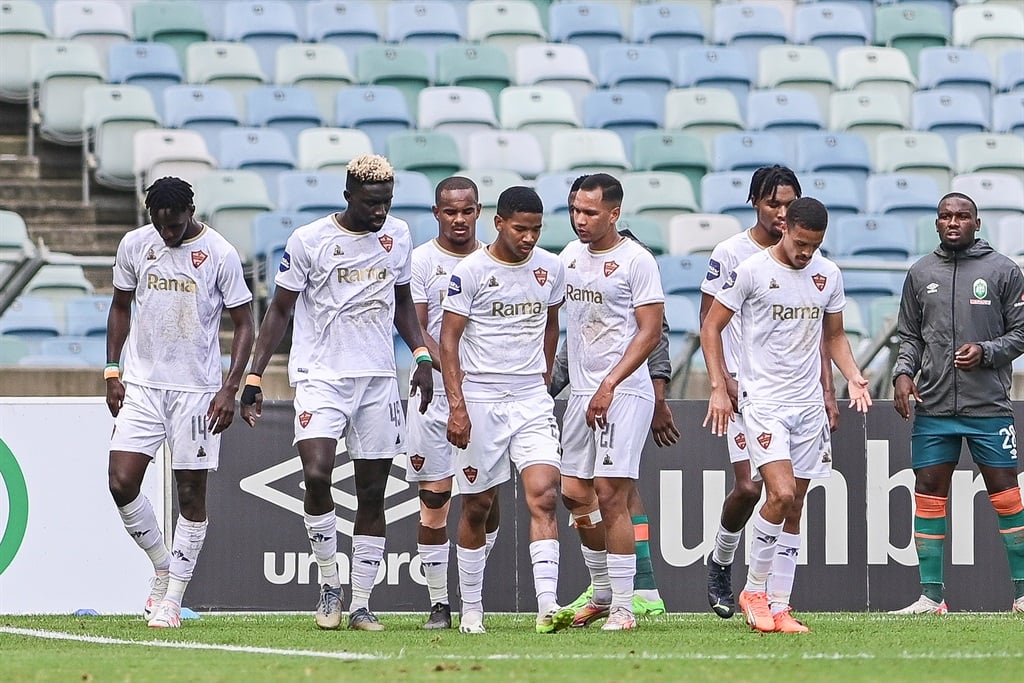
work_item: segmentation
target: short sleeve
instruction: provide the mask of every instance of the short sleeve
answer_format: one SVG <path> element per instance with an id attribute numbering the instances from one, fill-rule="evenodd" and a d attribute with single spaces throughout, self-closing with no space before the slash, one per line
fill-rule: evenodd
<path id="1" fill-rule="evenodd" d="M 563 264 L 560 260 L 556 260 L 555 263 L 550 297 L 547 303 L 548 306 L 554 306 L 559 305 L 564 301 L 566 292 L 565 272 Z"/>
<path id="2" fill-rule="evenodd" d="M 421 304 L 429 302 L 426 290 L 428 266 L 426 255 L 421 251 L 414 250 L 412 255 L 410 289 L 413 303 Z"/>
<path id="3" fill-rule="evenodd" d="M 291 291 L 301 292 L 306 289 L 311 262 L 304 244 L 297 233 L 293 233 L 289 238 L 275 277 L 275 284 Z"/>
<path id="4" fill-rule="evenodd" d="M 749 268 L 741 264 L 727 276 L 721 288 L 715 296 L 716 300 L 726 307 L 735 312 L 740 310 L 750 288 L 751 278 Z"/>
<path id="5" fill-rule="evenodd" d="M 843 311 L 846 306 L 845 290 L 841 272 L 837 267 L 834 277 L 835 283 L 825 308 L 825 313 L 835 313 Z"/>
<path id="6" fill-rule="evenodd" d="M 639 306 L 664 302 L 664 294 L 656 261 L 649 252 L 643 251 L 637 254 L 635 265 L 630 274 L 630 284 L 633 294 L 633 306 Z"/>
<path id="7" fill-rule="evenodd" d="M 708 262 L 708 267 L 705 276 L 700 285 L 700 290 L 705 293 L 711 296 L 715 296 L 721 288 L 730 274 L 730 267 L 725 248 L 721 242 L 713 250 Z"/>
<path id="8" fill-rule="evenodd" d="M 119 242 L 113 269 L 113 275 L 112 284 L 116 289 L 124 291 L 135 291 L 138 283 L 138 275 L 135 269 L 133 260 L 128 247 L 128 235 Z"/>
<path id="9" fill-rule="evenodd" d="M 471 270 L 464 261 L 455 266 L 451 274 L 447 290 L 442 303 L 442 309 L 469 318 L 473 299 L 476 293 L 476 286 L 475 279 Z"/>
<path id="10" fill-rule="evenodd" d="M 401 285 L 409 284 L 412 276 L 412 253 L 413 249 L 412 244 L 411 235 L 407 227 L 403 224 L 395 233 L 402 241 L 404 249 L 404 257 L 399 261 L 396 284 Z"/>
<path id="11" fill-rule="evenodd" d="M 222 260 L 218 274 L 218 285 L 226 308 L 233 308 L 247 303 L 252 300 L 252 295 L 245 282 L 242 264 L 239 256 L 234 247 L 227 246 L 225 255 Z"/>

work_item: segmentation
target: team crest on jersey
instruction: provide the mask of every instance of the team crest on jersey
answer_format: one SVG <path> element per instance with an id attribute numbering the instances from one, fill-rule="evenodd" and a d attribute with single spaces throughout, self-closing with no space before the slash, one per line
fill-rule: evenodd
<path id="1" fill-rule="evenodd" d="M 744 433 L 738 433 L 734 439 L 736 446 L 741 450 L 745 450 L 746 446 L 746 438 Z"/>
<path id="2" fill-rule="evenodd" d="M 712 281 L 720 277 L 721 273 L 721 264 L 717 261 L 713 259 L 709 259 L 708 268 L 705 278 L 709 281 Z"/>
<path id="3" fill-rule="evenodd" d="M 191 251 L 191 259 L 193 264 L 195 268 L 199 268 L 207 259 L 208 255 L 204 252 L 200 250 L 198 251 Z"/>
<path id="4" fill-rule="evenodd" d="M 388 235 L 382 235 L 378 238 L 381 245 L 385 250 L 385 251 L 390 252 L 393 246 L 393 238 Z"/>
<path id="5" fill-rule="evenodd" d="M 426 459 L 422 455 L 418 454 L 413 454 L 409 459 L 410 463 L 415 471 L 419 472 L 422 468 Z"/>
<path id="6" fill-rule="evenodd" d="M 340 247 L 339 245 L 334 245 L 333 255 L 336 256 L 344 255 L 344 253 Z"/>
<path id="7" fill-rule="evenodd" d="M 725 282 L 723 283 L 722 288 L 723 290 L 731 288 L 735 285 L 736 279 L 736 274 L 733 270 L 729 275 Z"/>
<path id="8" fill-rule="evenodd" d="M 279 265 L 279 272 L 285 272 L 289 270 L 291 266 L 290 259 L 291 258 L 288 252 L 284 252 L 281 261 Z"/>
<path id="9" fill-rule="evenodd" d="M 769 289 L 779 289 L 779 285 L 777 281 L 773 278 L 771 278 L 770 281 L 769 285 Z"/>
<path id="10" fill-rule="evenodd" d="M 758 443 L 760 444 L 763 449 L 768 449 L 772 441 L 772 434 L 768 432 L 762 432 L 757 438 Z"/>
<path id="11" fill-rule="evenodd" d="M 566 267 L 570 269 L 575 269 L 576 267 L 576 259 L 572 259 L 571 263 Z"/>
<path id="12" fill-rule="evenodd" d="M 549 272 L 541 268 L 538 268 L 533 271 L 533 273 L 536 279 L 541 286 L 545 286 L 547 279 L 548 273 Z"/>
<path id="13" fill-rule="evenodd" d="M 442 265 L 438 265 L 435 272 L 435 275 L 444 275 L 447 273 Z"/>
<path id="14" fill-rule="evenodd" d="M 459 276 L 452 274 L 448 287 L 448 295 L 451 296 L 460 294 L 462 290 L 461 284 L 461 280 Z"/>
<path id="15" fill-rule="evenodd" d="M 310 422 L 313 415 L 310 411 L 304 411 L 298 416 L 298 420 L 302 428 L 306 428 Z"/>
<path id="16" fill-rule="evenodd" d="M 146 260 L 156 260 L 156 256 L 155 252 L 151 247 L 147 253 Z"/>
<path id="17" fill-rule="evenodd" d="M 827 278 L 820 274 L 815 274 L 811 277 L 814 284 L 819 291 L 823 291 L 825 287 L 827 282 Z"/>
<path id="18" fill-rule="evenodd" d="M 489 279 L 487 283 L 487 287 L 497 287 L 500 285 L 499 284 L 496 278 L 492 275 Z"/>
<path id="19" fill-rule="evenodd" d="M 616 271 L 619 266 L 616 261 L 608 261 L 610 262 L 605 262 L 603 267 L 604 271 L 604 275 L 607 277 Z"/>
<path id="20" fill-rule="evenodd" d="M 478 469 L 471 466 L 466 466 L 463 470 L 465 476 L 470 483 L 475 483 L 478 473 Z"/>

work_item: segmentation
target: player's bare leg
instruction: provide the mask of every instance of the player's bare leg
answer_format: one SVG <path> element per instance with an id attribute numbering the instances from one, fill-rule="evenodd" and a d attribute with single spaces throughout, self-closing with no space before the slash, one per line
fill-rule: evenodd
<path id="1" fill-rule="evenodd" d="M 716 614 L 723 618 L 729 618 L 735 613 L 735 602 L 731 582 L 732 566 L 743 530 L 751 516 L 761 495 L 762 483 L 752 481 L 749 461 L 745 460 L 733 463 L 734 475 L 734 484 L 723 504 L 720 525 L 715 541 L 715 547 L 708 560 L 708 574 L 707 589 L 709 603 Z"/>
<path id="2" fill-rule="evenodd" d="M 483 623 L 482 588 L 487 555 L 486 546 L 486 528 L 492 506 L 496 505 L 498 486 L 479 493 L 465 493 L 460 496 L 461 513 L 458 528 L 457 558 L 459 575 L 460 592 L 462 599 L 459 630 L 463 633 L 481 634 L 486 632 Z"/>
<path id="3" fill-rule="evenodd" d="M 606 536 L 607 564 L 612 597 L 608 620 L 602 628 L 606 630 L 628 630 L 636 627 L 636 620 L 632 610 L 633 598 L 633 584 L 636 571 L 635 537 L 632 523 L 628 509 L 628 499 L 631 491 L 635 486 L 634 480 L 622 477 L 596 477 L 594 483 Z"/>
<path id="4" fill-rule="evenodd" d="M 337 520 L 334 501 L 331 491 L 337 444 L 336 439 L 314 438 L 299 441 L 297 447 L 302 465 L 305 489 L 304 498 L 304 522 L 313 555 L 319 570 L 320 597 L 317 606 L 315 618 L 317 626 L 323 629 L 338 629 L 341 622 L 343 598 L 337 562 Z"/>
<path id="5" fill-rule="evenodd" d="M 349 628 L 356 630 L 379 631 L 385 629 L 369 607 L 369 601 L 384 554 L 386 522 L 384 508 L 384 494 L 392 462 L 391 458 L 379 459 L 361 459 L 353 460 L 357 507 L 353 530 L 350 583 L 352 594 L 349 618 Z"/>
<path id="6" fill-rule="evenodd" d="M 452 628 L 451 610 L 448 592 L 448 571 L 450 547 L 447 531 L 447 518 L 450 506 L 452 478 L 448 477 L 442 480 L 434 482 L 420 482 L 419 487 L 420 509 L 420 519 L 417 535 L 417 550 L 421 559 L 431 607 L 430 615 L 423 628 L 428 630 Z"/>
<path id="7" fill-rule="evenodd" d="M 606 534 L 593 481 L 567 476 L 562 476 L 562 498 L 580 538 L 583 557 L 591 578 L 590 586 L 571 606 L 574 611 L 573 627 L 584 627 L 608 615 L 612 597 L 611 584 L 608 576 Z"/>
<path id="8" fill-rule="evenodd" d="M 573 610 L 559 606 L 557 599 L 557 589 L 559 558 L 559 547 L 557 537 L 556 509 L 558 500 L 559 469 L 549 464 L 534 464 L 522 469 L 521 478 L 531 519 L 530 526 L 530 550 L 538 608 L 536 630 L 540 633 L 549 633 L 561 630 L 572 623 Z"/>

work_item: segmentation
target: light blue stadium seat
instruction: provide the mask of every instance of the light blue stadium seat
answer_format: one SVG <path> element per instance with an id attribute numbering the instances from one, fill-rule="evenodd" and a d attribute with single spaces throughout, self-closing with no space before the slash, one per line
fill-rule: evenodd
<path id="1" fill-rule="evenodd" d="M 583 109 L 583 122 L 585 128 L 600 128 L 615 132 L 621 137 L 628 158 L 632 158 L 633 140 L 636 134 L 642 131 L 659 129 L 662 125 L 662 107 L 656 106 L 647 93 L 642 90 L 635 90 L 628 88 L 595 91 L 585 98 Z"/>
<path id="2" fill-rule="evenodd" d="M 173 47 L 162 43 L 125 43 L 111 46 L 109 57 L 109 72 L 108 81 L 113 84 L 126 84 L 144 87 L 149 91 L 159 114 L 163 114 L 163 92 L 168 86 L 182 84 L 184 77 L 177 54 Z"/>
<path id="3" fill-rule="evenodd" d="M 224 36 L 227 40 L 244 42 L 252 47 L 257 53 L 263 72 L 272 80 L 274 79 L 276 51 L 279 46 L 300 42 L 302 32 L 293 9 L 294 4 L 281 0 L 232 0 L 224 5 Z"/>
<path id="4" fill-rule="evenodd" d="M 39 344 L 39 354 L 21 359 L 19 365 L 48 366 L 66 366 L 103 367 L 106 362 L 106 340 L 102 337 L 66 336 L 59 336 L 42 340 Z"/>
<path id="5" fill-rule="evenodd" d="M 31 346 L 29 342 L 22 338 L 14 335 L 0 334 L 0 365 L 11 365 L 18 364 L 21 359 L 31 354 Z"/>
<path id="6" fill-rule="evenodd" d="M 65 329 L 68 335 L 86 337 L 96 337 L 105 338 L 107 321 L 111 300 L 111 296 L 107 294 L 89 295 L 68 299 L 64 305 L 66 320 Z"/>
<path id="7" fill-rule="evenodd" d="M 700 325 L 699 316 L 699 305 L 695 305 L 689 298 L 683 296 L 667 295 L 665 299 L 665 317 L 670 329 L 669 340 L 669 353 L 674 368 L 688 360 L 684 356 L 695 348 Z"/>
<path id="8" fill-rule="evenodd" d="M 339 89 L 336 97 L 335 118 L 334 125 L 347 128 L 357 128 L 367 134 L 373 144 L 374 151 L 379 154 L 387 153 L 387 139 L 391 134 L 407 130 L 415 126 L 404 96 L 396 87 L 379 85 L 381 86 L 353 86 Z"/>
<path id="9" fill-rule="evenodd" d="M 426 175 L 420 172 L 395 170 L 394 194 L 390 214 L 405 221 L 411 225 L 426 215 L 432 215 L 431 209 L 434 199 L 434 185 Z"/>
<path id="10" fill-rule="evenodd" d="M 772 132 L 763 132 L 749 131 L 740 133 L 721 133 L 715 136 L 714 141 L 713 164 L 716 171 L 721 172 L 735 171 L 742 172 L 751 172 L 763 166 L 777 164 L 792 166 L 788 145 L 782 136 Z"/>
<path id="11" fill-rule="evenodd" d="M 996 88 L 998 92 L 1005 92 L 1018 91 L 1024 89 L 1024 54 L 1020 49 L 1010 48 L 1003 51 L 998 59 Z"/>
<path id="12" fill-rule="evenodd" d="M 83 93 L 81 102 L 83 133 L 82 197 L 84 202 L 89 202 L 89 173 L 91 169 L 97 183 L 119 190 L 132 190 L 136 182 L 133 166 L 133 139 L 136 132 L 160 128 L 160 120 L 149 91 L 141 87 L 128 85 L 96 85 L 87 87 Z"/>
<path id="13" fill-rule="evenodd" d="M 709 260 L 708 255 L 679 255 L 667 254 L 656 257 L 659 268 L 661 281 L 664 292 L 667 296 L 681 296 L 689 299 L 695 307 L 699 311 L 702 292 L 700 288 L 707 275 Z"/>
<path id="14" fill-rule="evenodd" d="M 742 51 L 734 48 L 712 46 L 681 48 L 678 54 L 678 65 L 675 82 L 678 87 L 685 88 L 701 87 L 706 88 L 719 88 L 729 90 L 735 97 L 740 108 L 740 113 L 744 114 L 748 95 L 752 86 L 756 81 L 756 67 L 751 65 Z"/>
<path id="15" fill-rule="evenodd" d="M 265 183 L 258 173 L 245 170 L 221 170 L 213 171 L 198 177 L 193 184 L 195 195 L 196 217 L 211 225 L 235 247 L 243 263 L 249 266 L 253 265 L 252 250 L 252 221 L 256 215 L 274 209 Z"/>
<path id="16" fill-rule="evenodd" d="M 863 137 L 855 133 L 828 132 L 812 133 L 799 134 L 796 141 L 797 163 L 796 170 L 802 172 L 838 172 L 846 174 L 856 184 L 862 203 L 866 200 L 866 187 L 867 177 L 873 170 L 870 152 Z"/>
<path id="17" fill-rule="evenodd" d="M 63 325 L 51 301 L 44 297 L 22 294 L 0 316 L 0 335 L 9 335 L 18 337 L 27 341 L 32 351 L 38 348 L 37 342 L 45 338 L 58 336 L 63 333 Z"/>
<path id="18" fill-rule="evenodd" d="M 643 90 L 650 96 L 653 106 L 660 112 L 663 108 L 664 97 L 673 84 L 673 77 L 670 60 L 667 51 L 658 46 L 621 44 L 602 47 L 599 54 L 598 77 L 599 85 L 603 88 L 625 88 Z"/>
<path id="19" fill-rule="evenodd" d="M 358 52 L 356 57 L 357 77 L 360 83 L 372 85 L 389 85 L 397 88 L 403 93 L 410 112 L 416 114 L 418 94 L 421 89 L 430 85 L 433 77 L 433 63 L 422 50 L 410 46 L 402 45 L 379 44 L 362 47 Z"/>
<path id="20" fill-rule="evenodd" d="M 417 218 L 414 222 L 409 224 L 409 227 L 414 247 L 419 246 L 428 242 L 437 236 L 438 232 L 438 226 L 436 218 L 431 214 L 425 214 Z M 478 220 L 477 227 L 477 239 L 486 242 L 489 240 L 483 239 L 484 227 Z"/>
<path id="21" fill-rule="evenodd" d="M 705 41 L 706 29 L 698 11 L 685 2 L 660 2 L 656 3 L 635 3 L 633 7 L 632 30 L 632 42 L 648 44 L 664 48 L 667 52 L 670 59 L 674 59 L 679 48 L 702 45 Z"/>
<path id="22" fill-rule="evenodd" d="M 1000 133 L 1012 133 L 1018 135 L 1024 135 L 1024 90 L 996 95 L 992 101 L 992 131 Z"/>
<path id="23" fill-rule="evenodd" d="M 874 270 L 860 270 L 852 268 L 844 268 L 842 272 L 844 291 L 848 301 L 855 301 L 862 315 L 868 311 L 868 327 L 870 332 L 870 312 L 873 300 L 883 297 L 897 297 L 902 291 L 902 286 L 906 276 L 906 272 L 894 272 Z"/>
<path id="24" fill-rule="evenodd" d="M 182 85 L 170 86 L 164 90 L 164 124 L 171 128 L 182 128 L 195 131 L 202 135 L 208 150 L 216 158 L 219 153 L 219 132 L 223 129 L 241 125 L 241 121 L 234 98 L 228 90 L 215 86 L 203 86 Z"/>
<path id="25" fill-rule="evenodd" d="M 387 140 L 387 157 L 395 169 L 419 172 L 425 174 L 433 185 L 458 171 L 463 165 L 457 144 L 454 138 L 446 133 L 425 131 L 394 132 Z"/>
<path id="26" fill-rule="evenodd" d="M 928 131 L 938 133 L 945 139 L 950 156 L 955 155 L 956 139 L 960 134 L 968 133 L 985 132 L 989 126 L 989 121 L 979 100 L 973 93 L 952 88 L 943 88 L 934 90 L 917 92 L 913 95 L 912 110 L 912 125 L 915 130 Z"/>
<path id="27" fill-rule="evenodd" d="M 715 4 L 714 11 L 713 41 L 718 44 L 726 45 L 742 51 L 746 57 L 751 71 L 756 72 L 758 61 L 758 53 L 761 48 L 772 45 L 781 45 L 790 41 L 786 29 L 786 21 L 779 9 L 770 5 L 739 2 Z"/>
<path id="28" fill-rule="evenodd" d="M 296 159 L 285 133 L 275 129 L 244 127 L 223 129 L 219 134 L 219 166 L 224 169 L 236 169 L 256 172 L 262 177 L 267 188 L 271 201 L 275 202 L 278 174 L 296 169 Z"/>
<path id="29" fill-rule="evenodd" d="M 981 105 L 986 120 L 990 119 L 992 90 L 994 79 L 991 65 L 985 55 L 978 51 L 962 48 L 933 47 L 924 49 L 919 53 L 918 84 L 921 90 L 943 89 L 950 88 L 975 95 Z M 1024 62 L 1024 55 L 1019 58 Z"/>
<path id="30" fill-rule="evenodd" d="M 1024 214 L 1014 216 L 1008 215 L 1001 218 L 991 233 L 993 246 L 1002 253 L 1012 257 L 1019 256 L 1024 256 Z"/>
<path id="31" fill-rule="evenodd" d="M 275 245 L 285 244 L 294 230 L 321 217 L 326 214 L 316 211 L 270 211 L 254 217 L 252 226 L 253 236 L 253 253 L 256 258 L 267 258 Z"/>
<path id="32" fill-rule="evenodd" d="M 828 255 L 832 258 L 851 258 L 862 257 L 872 259 L 889 259 L 905 261 L 915 255 L 916 251 L 914 228 L 896 217 L 878 214 L 843 215 L 834 221 L 830 215 L 830 224 L 826 236 L 826 241 L 831 242 Z"/>
<path id="33" fill-rule="evenodd" d="M 316 99 L 311 91 L 303 87 L 259 86 L 246 92 L 247 112 L 248 125 L 269 127 L 279 131 L 284 135 L 293 151 L 297 150 L 298 135 L 304 130 L 324 125 Z"/>
<path id="34" fill-rule="evenodd" d="M 918 218 L 924 215 L 934 215 L 937 198 L 941 197 L 944 193 L 930 176 L 915 174 L 876 174 L 868 177 L 867 190 L 867 209 L 869 213 L 878 213 L 897 216 L 909 225 L 915 225 Z"/>
<path id="35" fill-rule="evenodd" d="M 95 48 L 91 44 L 65 41 L 37 40 L 30 45 L 30 59 L 32 94 L 29 103 L 30 109 L 28 151 L 30 155 L 34 154 L 34 122 L 38 120 L 38 132 L 42 138 L 63 145 L 74 145 L 82 142 L 82 110 L 81 105 L 83 93 L 89 86 L 102 84 L 105 80 L 105 72 Z"/>
<path id="36" fill-rule="evenodd" d="M 748 97 L 747 112 L 747 124 L 750 130 L 769 132 L 779 134 L 790 144 L 794 144 L 797 136 L 803 133 L 825 129 L 826 125 L 815 96 L 805 91 L 790 89 L 752 91 Z"/>
<path id="37" fill-rule="evenodd" d="M 570 188 L 575 179 L 582 174 L 577 171 L 543 173 L 537 177 L 535 188 L 540 197 L 546 214 L 551 215 L 562 213 L 568 214 L 567 200 Z"/>
<path id="38" fill-rule="evenodd" d="M 832 60 L 834 67 L 838 51 L 843 48 L 868 45 L 872 41 L 873 33 L 864 15 L 853 3 L 841 2 L 816 2 L 797 5 L 793 18 L 793 34 L 795 43 L 813 45 L 823 48 Z"/>
<path id="39" fill-rule="evenodd" d="M 332 44 L 346 51 L 350 63 L 355 63 L 358 51 L 364 47 L 375 44 L 383 38 L 384 33 L 378 13 L 371 2 L 360 0 L 313 0 L 306 5 L 306 35 L 313 42 Z"/>
<path id="40" fill-rule="evenodd" d="M 461 42 L 466 38 L 460 20 L 453 5 L 442 0 L 433 0 L 429 2 L 404 0 L 399 2 L 390 2 L 387 7 L 388 21 L 387 37 L 389 42 L 401 44 L 421 49 L 432 62 L 441 48 Z"/>
<path id="41" fill-rule="evenodd" d="M 746 172 L 717 172 L 705 175 L 701 182 L 701 201 L 703 212 L 713 214 L 723 214 L 734 217 L 744 226 L 754 225 L 755 213 L 748 201 L 750 174 Z"/>
<path id="42" fill-rule="evenodd" d="M 24 102 L 28 100 L 31 84 L 30 49 L 32 43 L 49 37 L 50 31 L 40 6 L 33 0 L 8 0 L 0 5 L 0 62 L 4 67 L 0 72 L 0 100 L 11 102 Z"/>
<path id="43" fill-rule="evenodd" d="M 327 171 L 318 172 L 300 171 L 284 171 L 277 176 L 278 196 L 277 206 L 279 211 L 292 213 L 307 212 L 323 215 L 343 210 L 348 206 L 344 196 L 346 176 L 342 173 Z"/>
<path id="44" fill-rule="evenodd" d="M 607 45 L 622 42 L 625 38 L 622 19 L 617 8 L 612 3 L 572 0 L 552 4 L 549 9 L 549 35 L 552 42 L 569 43 L 580 46 L 586 51 L 592 71 L 597 72 L 600 50 Z"/>
<path id="45" fill-rule="evenodd" d="M 802 174 L 798 176 L 803 196 L 815 197 L 827 207 L 829 214 L 829 226 L 834 225 L 837 219 L 849 215 L 856 215 L 864 206 L 856 183 L 844 173 L 825 172 Z"/>

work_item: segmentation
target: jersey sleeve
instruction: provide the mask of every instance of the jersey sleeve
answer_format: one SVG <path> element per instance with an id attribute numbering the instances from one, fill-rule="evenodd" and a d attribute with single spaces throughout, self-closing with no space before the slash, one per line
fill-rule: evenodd
<path id="1" fill-rule="evenodd" d="M 750 269 L 741 263 L 736 269 L 729 273 L 715 297 L 720 303 L 735 312 L 739 311 L 751 286 L 751 276 Z"/>
<path id="2" fill-rule="evenodd" d="M 133 257 L 127 244 L 129 240 L 127 236 L 119 242 L 113 269 L 113 277 L 112 284 L 116 289 L 124 291 L 135 291 L 138 283 L 138 275 L 135 269 L 134 264 Z"/>
<path id="3" fill-rule="evenodd" d="M 834 277 L 835 283 L 825 308 L 825 313 L 836 313 L 844 310 L 846 306 L 846 300 L 844 286 L 841 272 L 837 267 L 834 272 Z"/>
<path id="4" fill-rule="evenodd" d="M 247 303 L 252 300 L 252 295 L 245 282 L 242 264 L 236 249 L 230 245 L 225 248 L 225 253 L 220 265 L 218 276 L 218 286 L 226 308 L 233 308 Z"/>
<path id="5" fill-rule="evenodd" d="M 635 263 L 635 268 L 631 269 L 630 278 L 630 284 L 633 294 L 633 307 L 656 303 L 662 303 L 665 299 L 657 263 L 652 255 L 645 251 L 639 251 Z"/>
<path id="6" fill-rule="evenodd" d="M 477 288 L 474 275 L 466 263 L 462 262 L 456 265 L 451 274 L 446 294 L 442 303 L 442 310 L 452 312 L 468 318 L 471 310 L 473 298 L 475 297 Z"/>
<path id="7" fill-rule="evenodd" d="M 399 263 L 396 281 L 396 284 L 401 285 L 409 284 L 411 279 L 412 257 L 412 253 L 413 249 L 411 235 L 409 229 L 403 224 L 396 232 L 396 236 L 401 239 L 404 249 L 404 257 Z"/>
<path id="8" fill-rule="evenodd" d="M 709 259 L 707 271 L 704 278 L 701 282 L 700 287 L 701 291 L 713 297 L 717 294 L 728 277 L 731 270 L 730 261 L 727 257 L 726 252 L 721 243 L 713 249 Z"/>
<path id="9" fill-rule="evenodd" d="M 428 264 L 426 255 L 421 250 L 414 250 L 412 254 L 410 287 L 413 303 L 429 303 L 426 289 L 427 281 Z"/>
<path id="10" fill-rule="evenodd" d="M 564 267 L 561 261 L 557 259 L 554 261 L 551 293 L 547 303 L 548 307 L 560 305 L 564 301 L 566 292 L 565 271 Z"/>
<path id="11" fill-rule="evenodd" d="M 289 237 L 275 280 L 275 284 L 291 291 L 300 292 L 306 289 L 311 261 L 304 244 L 296 232 Z"/>

